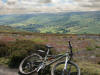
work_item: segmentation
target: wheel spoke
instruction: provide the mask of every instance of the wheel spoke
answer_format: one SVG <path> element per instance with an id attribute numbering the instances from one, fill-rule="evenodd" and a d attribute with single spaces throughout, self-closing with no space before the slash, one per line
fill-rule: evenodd
<path id="1" fill-rule="evenodd" d="M 41 59 L 42 57 L 38 55 L 34 54 L 36 55 L 31 55 L 25 58 L 21 63 L 20 68 L 23 68 L 19 70 L 21 71 L 20 72 L 23 74 L 30 74 L 31 72 L 35 72 L 41 63 L 42 62 Z"/>
<path id="2" fill-rule="evenodd" d="M 52 73 L 51 71 L 52 75 L 80 75 L 80 70 L 77 65 L 72 62 L 68 63 L 67 68 L 66 70 L 62 70 L 64 69 L 64 64 L 66 63 L 63 62 L 59 62 L 61 63 L 57 63 L 52 69 Z"/>
<path id="3" fill-rule="evenodd" d="M 64 69 L 61 74 L 62 75 L 64 75 Z"/>
<path id="4" fill-rule="evenodd" d="M 68 75 L 70 75 L 71 71 L 71 65 L 69 65 L 69 69 L 66 71 L 68 71 Z"/>

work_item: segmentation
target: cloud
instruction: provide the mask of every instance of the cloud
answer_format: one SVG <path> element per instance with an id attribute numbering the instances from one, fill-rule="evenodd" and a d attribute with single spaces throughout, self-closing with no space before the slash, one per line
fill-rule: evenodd
<path id="1" fill-rule="evenodd" d="M 99 9 L 100 11 L 100 0 L 75 0 L 78 4 L 80 7 L 84 7 L 89 8 L 92 10 L 93 9 Z"/>
<path id="2" fill-rule="evenodd" d="M 16 13 L 25 13 L 40 12 L 60 12 L 75 11 L 89 11 L 100 10 L 100 0 L 6 0 L 8 1 L 4 3 L 4 2 L 1 1 L 3 0 L 0 0 L 0 11 L 1 15 L 3 12 L 3 14 Z"/>
<path id="3" fill-rule="evenodd" d="M 0 7 L 4 5 L 3 4 L 2 0 L 0 0 Z"/>

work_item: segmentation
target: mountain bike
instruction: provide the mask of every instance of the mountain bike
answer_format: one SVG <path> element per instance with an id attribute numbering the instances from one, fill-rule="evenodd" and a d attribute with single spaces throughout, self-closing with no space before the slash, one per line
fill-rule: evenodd
<path id="1" fill-rule="evenodd" d="M 44 69 L 48 66 L 52 65 L 54 62 L 54 65 L 51 69 L 51 75 L 80 75 L 80 69 L 77 64 L 75 64 L 72 60 L 73 55 L 72 46 L 70 42 L 71 41 L 67 41 L 69 42 L 69 47 L 70 51 L 68 53 L 68 51 L 65 53 L 64 54 L 52 55 L 48 54 L 50 53 L 50 49 L 54 47 L 52 47 L 48 45 L 46 46 L 47 48 L 48 49 L 44 58 L 38 54 L 33 54 L 24 58 L 20 64 L 19 69 L 20 73 L 24 74 L 25 75 L 31 74 L 35 72 L 39 72 L 40 70 Z M 41 50 L 37 50 L 42 53 L 46 51 Z M 66 60 L 63 59 L 64 57 L 65 59 Z M 55 63 L 56 61 L 56 65 Z"/>

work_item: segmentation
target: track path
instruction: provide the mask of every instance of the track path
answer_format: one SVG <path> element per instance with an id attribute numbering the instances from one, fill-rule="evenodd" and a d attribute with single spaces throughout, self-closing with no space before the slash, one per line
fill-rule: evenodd
<path id="1" fill-rule="evenodd" d="M 0 65 L 0 75 L 19 75 L 18 72 L 18 70 L 16 69 L 11 69 L 7 67 Z"/>
<path id="2" fill-rule="evenodd" d="M 12 69 L 2 65 L 0 65 L 0 75 L 20 75 L 18 73 L 18 69 Z M 36 73 L 32 74 L 30 75 L 39 75 Z"/>

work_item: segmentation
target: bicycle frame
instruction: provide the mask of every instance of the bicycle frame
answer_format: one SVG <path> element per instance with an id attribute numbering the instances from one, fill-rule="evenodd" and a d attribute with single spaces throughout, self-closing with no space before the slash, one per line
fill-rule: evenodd
<path id="1" fill-rule="evenodd" d="M 49 55 L 49 48 L 46 55 L 44 58 L 43 62 L 39 68 L 38 67 L 37 73 L 40 69 L 44 68 L 47 66 L 51 65 L 56 62 L 65 57 L 66 57 L 64 69 L 64 71 L 67 67 L 67 61 L 68 63 L 70 56 L 69 58 L 69 53 L 66 52 L 65 54 L 55 55 L 58 57 L 55 57 L 55 59 L 49 63 L 47 63 L 48 53 Z M 44 67 L 44 66 L 45 66 L 45 67 Z"/>
<path id="2" fill-rule="evenodd" d="M 69 58 L 69 54 L 67 53 L 64 54 L 56 55 L 57 56 L 53 59 L 54 60 L 49 63 L 46 63 L 46 66 L 48 66 L 56 62 L 65 57 L 67 58 L 65 59 Z M 47 55 L 47 57 L 48 57 L 48 56 Z"/>
<path id="3" fill-rule="evenodd" d="M 69 43 L 69 47 L 70 51 L 66 50 L 69 51 L 63 54 L 53 55 L 48 55 L 50 54 L 49 51 L 50 53 L 50 48 L 52 48 L 52 47 L 48 45 L 46 46 L 48 49 L 46 52 L 42 50 L 37 50 L 42 53 L 40 56 L 40 53 L 36 54 L 35 53 L 29 56 L 28 56 L 22 60 L 21 65 L 20 63 L 19 69 L 20 73 L 25 74 L 30 74 L 34 72 L 39 72 L 40 70 L 40 74 L 44 68 L 45 69 L 47 66 L 53 65 L 51 64 L 55 63 L 53 67 L 51 69 L 51 74 L 54 75 L 55 75 L 55 71 L 57 70 L 57 66 L 58 68 L 60 64 L 61 68 L 62 72 L 61 71 L 62 74 L 60 75 L 63 75 L 67 73 L 69 75 L 71 74 L 71 69 L 73 65 L 76 69 L 76 70 L 75 74 L 77 71 L 77 75 L 80 75 L 80 70 L 78 66 L 73 62 L 71 60 L 73 56 L 72 46 L 71 45 L 70 40 Z M 43 53 L 46 53 L 45 58 L 43 55 L 42 57 Z M 63 68 L 62 70 L 62 65 L 64 65 Z M 32 60 L 32 59 L 36 59 L 37 60 Z"/>
<path id="4" fill-rule="evenodd" d="M 46 54 L 46 56 L 45 56 L 42 64 L 39 68 L 38 71 L 45 66 L 48 66 L 56 62 L 65 57 L 66 57 L 64 69 L 65 71 L 67 68 L 67 64 L 70 59 L 71 61 L 71 59 L 73 55 L 72 51 L 72 47 L 70 43 L 70 40 L 69 43 L 69 47 L 71 51 L 69 52 L 71 53 L 67 52 L 65 54 L 55 55 L 58 57 L 56 58 L 52 61 L 49 63 L 46 62 L 50 51 L 49 47 Z"/>
<path id="5" fill-rule="evenodd" d="M 65 57 L 66 57 L 65 64 L 64 70 L 65 68 L 66 70 L 67 64 L 67 63 L 69 60 L 69 53 L 67 52 L 63 54 L 55 55 L 55 58 L 53 59 L 54 60 L 49 63 L 47 63 L 47 59 L 49 56 L 50 49 L 48 49 L 45 57 L 44 58 L 43 63 L 46 63 L 41 65 L 42 67 L 40 68 L 44 67 L 42 65 L 48 66 L 56 62 Z M 51 56 L 52 56 L 52 55 L 51 54 Z"/>

